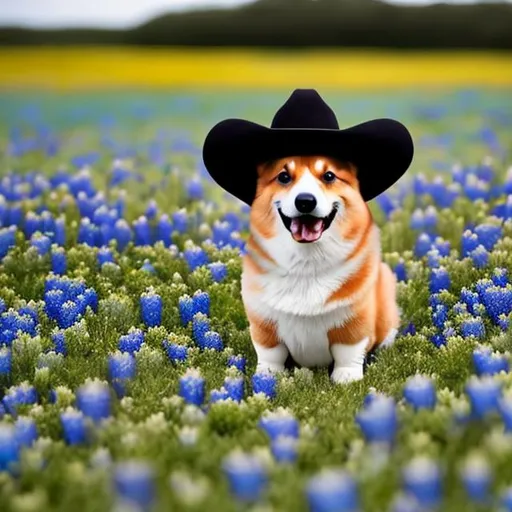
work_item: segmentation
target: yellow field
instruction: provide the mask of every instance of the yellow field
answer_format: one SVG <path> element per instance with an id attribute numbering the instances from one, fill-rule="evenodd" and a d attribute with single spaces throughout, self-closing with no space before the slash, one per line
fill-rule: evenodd
<path id="1" fill-rule="evenodd" d="M 0 50 L 0 88 L 13 90 L 39 88 L 65 90 L 123 87 L 134 88 L 193 88 L 286 87 L 293 86 L 351 88 L 391 88 L 415 86 L 492 86 L 505 87 L 512 86 L 512 53 L 491 53 L 465 52 L 437 54 L 427 52 L 349 51 L 267 52 L 215 49 L 155 49 L 68 47 L 64 48 L 4 48 Z"/>

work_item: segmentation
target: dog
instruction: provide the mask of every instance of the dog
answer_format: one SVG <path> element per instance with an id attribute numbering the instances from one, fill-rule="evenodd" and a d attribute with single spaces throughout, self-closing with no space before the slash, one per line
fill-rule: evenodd
<path id="1" fill-rule="evenodd" d="M 334 112 L 315 90 L 297 89 L 277 112 L 270 128 L 245 120 L 229 119 L 217 124 L 207 136 L 203 150 L 205 167 L 216 182 L 227 191 L 250 206 L 250 230 L 243 259 L 241 291 L 253 347 L 257 356 L 257 371 L 282 372 L 289 357 L 300 366 L 311 368 L 332 366 L 331 379 L 334 383 L 347 383 L 362 379 L 365 357 L 369 352 L 392 345 L 398 332 L 400 316 L 396 298 L 396 276 L 382 260 L 380 234 L 367 203 L 396 182 L 406 171 L 412 161 L 413 143 L 408 129 L 396 120 L 378 118 L 340 131 Z"/>
<path id="2" fill-rule="evenodd" d="M 336 383 L 349 382 L 363 378 L 363 364 L 368 351 L 390 345 L 395 339 L 400 322 L 396 296 L 396 277 L 389 267 L 382 262 L 379 232 L 368 206 L 360 194 L 356 167 L 352 164 L 321 156 L 292 156 L 258 165 L 257 191 L 250 212 L 250 233 L 243 259 L 242 296 L 249 323 L 252 342 L 258 358 L 257 370 L 283 371 L 288 355 L 302 367 L 326 367 L 334 363 L 331 378 Z"/>

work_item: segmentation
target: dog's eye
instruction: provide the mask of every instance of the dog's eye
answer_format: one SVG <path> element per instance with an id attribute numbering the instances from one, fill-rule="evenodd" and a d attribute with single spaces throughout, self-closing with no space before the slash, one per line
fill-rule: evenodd
<path id="1" fill-rule="evenodd" d="M 289 183 L 291 181 L 291 177 L 289 173 L 287 171 L 283 171 L 278 174 L 277 179 L 280 183 L 285 184 Z"/>
<path id="2" fill-rule="evenodd" d="M 333 172 L 329 171 L 327 171 L 323 176 L 323 180 L 328 183 L 329 183 L 333 182 L 336 178 L 335 174 Z"/>

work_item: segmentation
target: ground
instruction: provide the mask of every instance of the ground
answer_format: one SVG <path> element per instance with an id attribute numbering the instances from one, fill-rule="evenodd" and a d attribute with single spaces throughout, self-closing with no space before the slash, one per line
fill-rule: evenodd
<path id="1" fill-rule="evenodd" d="M 108 510 L 134 500 L 155 510 L 257 510 L 282 511 L 357 510 L 349 504 L 354 498 L 364 511 L 415 510 L 415 501 L 443 500 L 442 511 L 491 510 L 490 499 L 499 504 L 512 484 L 509 352 L 512 346 L 511 314 L 512 308 L 512 188 L 511 161 L 512 106 L 509 88 L 460 87 L 362 91 L 328 89 L 323 95 L 336 111 L 341 127 L 377 117 L 395 117 L 410 127 L 417 150 L 408 176 L 370 205 L 382 232 L 383 256 L 397 274 L 402 323 L 396 345 L 371 360 L 362 381 L 335 387 L 323 371 L 292 370 L 277 380 L 254 374 L 255 360 L 240 294 L 240 256 L 247 233 L 247 209 L 208 180 L 201 162 L 201 144 L 208 129 L 223 117 L 243 117 L 267 124 L 292 89 L 198 92 L 5 92 L 0 95 L 1 118 L 0 249 L 0 346 L 0 510 Z M 344 472 L 314 480 L 330 467 Z"/>

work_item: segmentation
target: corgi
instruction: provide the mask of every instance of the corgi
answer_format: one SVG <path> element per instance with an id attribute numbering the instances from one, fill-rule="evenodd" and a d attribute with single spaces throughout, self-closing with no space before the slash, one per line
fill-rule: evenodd
<path id="1" fill-rule="evenodd" d="M 400 317 L 396 296 L 396 278 L 390 267 L 381 260 L 380 233 L 367 204 L 360 193 L 356 166 L 349 163 L 321 156 L 293 156 L 264 163 L 257 167 L 256 194 L 249 213 L 249 236 L 242 262 L 241 292 L 253 346 L 257 356 L 257 371 L 282 372 L 289 357 L 300 366 L 308 368 L 332 367 L 330 378 L 334 383 L 341 384 L 363 379 L 363 363 L 368 352 L 392 345 L 398 332 Z"/>

